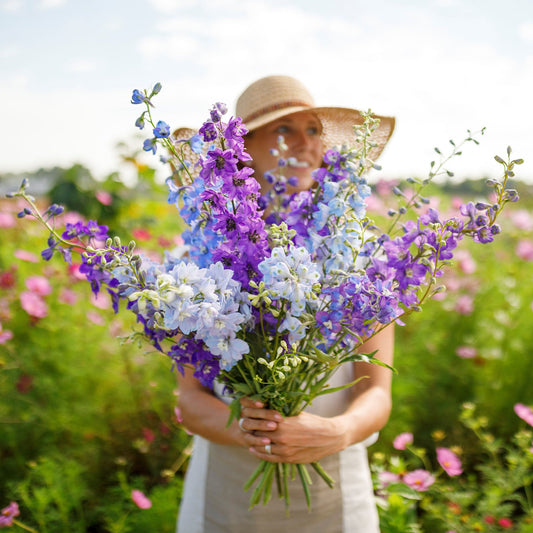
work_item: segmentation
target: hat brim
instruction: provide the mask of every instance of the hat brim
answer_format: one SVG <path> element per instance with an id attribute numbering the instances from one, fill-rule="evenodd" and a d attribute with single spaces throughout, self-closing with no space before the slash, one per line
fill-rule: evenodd
<path id="1" fill-rule="evenodd" d="M 323 126 L 322 139 L 326 150 L 338 147 L 344 144 L 350 147 L 357 146 L 354 126 L 363 124 L 364 120 L 359 110 L 340 107 L 314 107 L 296 106 L 272 111 L 246 123 L 245 127 L 251 132 L 276 120 L 287 116 L 303 112 L 309 112 L 315 114 Z M 379 157 L 389 140 L 395 128 L 395 117 L 373 115 L 380 120 L 379 126 L 373 133 L 370 139 L 375 146 L 370 151 L 369 156 L 374 162 Z"/>

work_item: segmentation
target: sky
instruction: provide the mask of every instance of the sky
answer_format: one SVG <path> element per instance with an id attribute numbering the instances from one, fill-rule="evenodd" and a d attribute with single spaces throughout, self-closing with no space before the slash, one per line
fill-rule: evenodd
<path id="1" fill-rule="evenodd" d="M 32 171 L 44 167 L 85 164 L 97 179 L 117 170 L 126 182 L 131 169 L 120 160 L 117 143 L 124 142 L 135 150 L 151 132 L 136 130 L 134 123 L 142 108 L 130 104 L 132 89 L 149 89 L 158 81 L 164 88 L 154 100 L 154 117 L 172 125 L 199 128 L 213 103 L 223 101 L 232 109 L 241 91 L 258 78 L 272 74 L 288 74 L 300 79 L 313 94 L 317 105 L 354 107 L 396 117 L 396 130 L 380 160 L 382 178 L 426 176 L 437 146 L 445 154 L 450 149 L 449 138 L 458 143 L 468 134 L 486 128 L 479 147 L 469 142 L 462 155 L 448 164 L 458 179 L 484 176 L 499 177 L 501 166 L 494 161 L 494 155 L 504 156 L 510 144 L 514 156 L 526 159 L 517 176 L 533 183 L 533 2 L 529 0 L 324 0 L 0 0 L 0 173 Z M 146 160 L 159 167 L 157 155 Z"/>

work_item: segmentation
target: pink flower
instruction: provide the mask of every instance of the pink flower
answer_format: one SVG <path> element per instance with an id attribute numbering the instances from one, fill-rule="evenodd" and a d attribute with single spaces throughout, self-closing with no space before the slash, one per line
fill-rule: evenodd
<path id="1" fill-rule="evenodd" d="M 533 230 L 533 217 L 525 208 L 520 210 L 510 212 L 510 217 L 516 228 L 527 231 Z"/>
<path id="2" fill-rule="evenodd" d="M 52 288 L 47 278 L 43 276 L 36 276 L 38 275 L 28 277 L 25 282 L 27 288 L 32 292 L 41 296 L 45 296 L 50 294 L 52 292 Z"/>
<path id="3" fill-rule="evenodd" d="M 409 487 L 421 492 L 425 491 L 435 482 L 435 477 L 429 472 L 422 469 L 418 469 L 403 475 L 403 482 Z"/>
<path id="4" fill-rule="evenodd" d="M 142 429 L 144 440 L 145 440 L 149 443 L 153 442 L 155 439 L 155 435 L 153 431 L 148 428 L 144 427 Z"/>
<path id="5" fill-rule="evenodd" d="M 11 331 L 7 330 L 3 330 L 2 324 L 0 322 L 0 344 L 3 344 L 13 338 L 13 334 Z"/>
<path id="6" fill-rule="evenodd" d="M 58 300 L 62 303 L 64 303 L 71 306 L 75 305 L 78 299 L 76 292 L 71 289 L 65 287 L 63 288 L 62 288 L 58 297 Z"/>
<path id="7" fill-rule="evenodd" d="M 91 292 L 90 299 L 91 303 L 96 307 L 100 309 L 106 309 L 111 306 L 111 302 L 108 293 L 99 292 L 97 295 Z"/>
<path id="8" fill-rule="evenodd" d="M 16 220 L 14 216 L 10 213 L 8 213 L 0 212 L 0 228 L 10 228 L 15 226 Z"/>
<path id="9" fill-rule="evenodd" d="M 95 311 L 89 310 L 86 314 L 87 319 L 96 325 L 101 326 L 105 325 L 105 321 L 101 315 L 97 312 Z"/>
<path id="10" fill-rule="evenodd" d="M 174 406 L 174 411 L 176 419 L 177 422 L 181 424 L 183 421 L 183 419 L 180 408 L 176 406 L 175 408 Z"/>
<path id="11" fill-rule="evenodd" d="M 132 230 L 132 234 L 133 238 L 137 241 L 146 241 L 150 239 L 151 235 L 149 231 L 143 228 L 137 228 Z"/>
<path id="12" fill-rule="evenodd" d="M 498 520 L 498 523 L 502 528 L 507 529 L 511 528 L 513 525 L 511 519 L 507 518 L 502 518 Z"/>
<path id="13" fill-rule="evenodd" d="M 383 487 L 386 487 L 391 484 L 396 483 L 400 481 L 400 476 L 397 474 L 393 473 L 389 471 L 383 471 L 378 473 L 378 479 L 380 483 Z"/>
<path id="14" fill-rule="evenodd" d="M 463 471 L 461 467 L 461 462 L 457 455 L 450 450 L 446 448 L 437 448 L 437 459 L 439 463 L 449 476 L 455 476 L 460 475 Z"/>
<path id="15" fill-rule="evenodd" d="M 461 249 L 463 250 L 458 250 L 455 254 L 455 258 L 461 271 L 467 274 L 473 274 L 476 270 L 476 263 L 472 257 L 469 251 L 465 249 Z"/>
<path id="16" fill-rule="evenodd" d="M 0 512 L 0 528 L 11 526 L 13 523 L 13 519 L 20 514 L 18 504 L 15 502 L 11 502 L 7 507 L 3 508 Z"/>
<path id="17" fill-rule="evenodd" d="M 518 242 L 515 252 L 518 257 L 523 260 L 529 261 L 533 261 L 533 241 L 523 239 Z"/>
<path id="18" fill-rule="evenodd" d="M 413 434 L 408 432 L 405 432 L 400 434 L 394 439 L 393 443 L 393 447 L 398 450 L 405 450 L 408 445 L 412 444 L 413 440 Z"/>
<path id="19" fill-rule="evenodd" d="M 134 503 L 141 509 L 147 509 L 151 508 L 152 504 L 152 503 L 141 491 L 133 489 L 131 493 L 131 497 Z"/>
<path id="20" fill-rule="evenodd" d="M 530 425 L 533 426 L 533 410 L 529 407 L 523 404 L 519 403 L 518 403 L 514 405 L 514 410 L 517 415 L 518 416 L 525 421 Z"/>
<path id="21" fill-rule="evenodd" d="M 35 254 L 26 250 L 18 249 L 14 251 L 14 256 L 19 259 L 26 261 L 35 263 L 39 262 L 39 257 Z"/>
<path id="22" fill-rule="evenodd" d="M 467 346 L 458 346 L 455 352 L 459 357 L 466 359 L 470 359 L 473 358 L 477 356 L 477 352 L 476 348 Z"/>
<path id="23" fill-rule="evenodd" d="M 111 194 L 106 191 L 101 190 L 97 191 L 96 191 L 95 195 L 97 200 L 103 205 L 107 206 L 111 205 L 112 201 L 112 197 Z"/>
<path id="24" fill-rule="evenodd" d="M 19 296 L 22 308 L 26 311 L 28 315 L 37 318 L 43 318 L 47 316 L 48 312 L 48 307 L 45 301 L 37 294 L 33 292 L 27 291 L 23 291 Z"/>
<path id="25" fill-rule="evenodd" d="M 473 300 L 471 296 L 467 295 L 461 295 L 457 300 L 455 307 L 455 311 L 460 314 L 464 315 L 468 315 L 472 313 L 474 309 Z"/>
<path id="26" fill-rule="evenodd" d="M 68 270 L 70 275 L 76 280 L 84 281 L 87 279 L 85 275 L 85 274 L 79 272 L 79 267 L 80 269 L 81 264 L 77 263 L 74 263 L 70 265 Z"/>

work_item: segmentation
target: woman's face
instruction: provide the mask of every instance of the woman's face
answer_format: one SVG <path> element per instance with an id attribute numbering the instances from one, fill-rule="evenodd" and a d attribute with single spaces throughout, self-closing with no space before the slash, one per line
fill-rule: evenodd
<path id="1" fill-rule="evenodd" d="M 255 177 L 261 185 L 264 194 L 270 186 L 263 178 L 264 173 L 276 169 L 278 158 L 270 154 L 272 148 L 278 148 L 278 137 L 283 135 L 284 141 L 288 148 L 282 155 L 283 159 L 296 158 L 300 164 L 295 167 L 284 168 L 284 175 L 288 178 L 294 176 L 298 177 L 298 186 L 289 188 L 289 193 L 308 189 L 314 184 L 310 173 L 321 165 L 323 153 L 323 144 L 321 139 L 322 125 L 318 118 L 310 112 L 300 112 L 283 117 L 257 129 L 245 139 L 245 147 L 253 160 L 251 164 L 255 171 Z"/>

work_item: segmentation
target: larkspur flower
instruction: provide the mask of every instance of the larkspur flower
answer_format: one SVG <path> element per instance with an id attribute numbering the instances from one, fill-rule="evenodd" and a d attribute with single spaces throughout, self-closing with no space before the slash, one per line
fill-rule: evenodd
<path id="1" fill-rule="evenodd" d="M 143 144 L 143 150 L 149 152 L 150 150 L 154 154 L 156 153 L 157 149 L 157 138 L 155 137 L 150 139 L 146 139 Z"/>
<path id="2" fill-rule="evenodd" d="M 158 121 L 158 122 L 153 130 L 154 137 L 157 139 L 166 138 L 170 137 L 170 127 L 166 122 L 162 121 Z"/>

